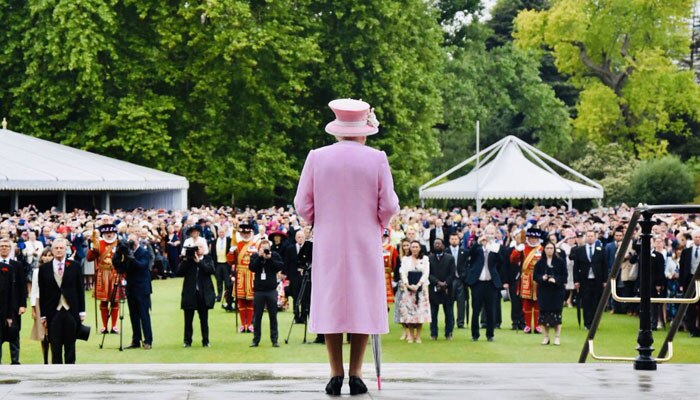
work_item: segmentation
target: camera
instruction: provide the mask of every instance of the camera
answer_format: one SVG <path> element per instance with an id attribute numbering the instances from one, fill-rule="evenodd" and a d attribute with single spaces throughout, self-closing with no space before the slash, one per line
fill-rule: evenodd
<path id="1" fill-rule="evenodd" d="M 264 254 L 266 255 L 270 255 L 271 253 L 270 249 L 266 248 L 263 251 Z"/>
<path id="2" fill-rule="evenodd" d="M 185 258 L 188 259 L 192 260 L 195 259 L 196 252 L 197 250 L 197 246 L 186 246 L 185 249 Z"/>

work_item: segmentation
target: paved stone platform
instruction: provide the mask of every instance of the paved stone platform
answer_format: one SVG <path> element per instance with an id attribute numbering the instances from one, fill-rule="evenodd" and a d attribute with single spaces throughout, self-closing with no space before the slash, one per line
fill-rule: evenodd
<path id="1" fill-rule="evenodd" d="M 286 399 L 330 399 L 323 390 L 327 381 L 327 365 L 318 364 L 122 364 L 108 365 L 45 366 L 41 365 L 0 366 L 0 399 L 128 399 L 132 400 L 199 399 Z M 383 387 L 381 391 L 376 390 L 373 367 L 369 364 L 364 372 L 370 394 L 352 397 L 358 399 L 470 399 L 596 399 L 691 399 L 700 397 L 700 365 L 669 364 L 659 366 L 658 372 L 635 372 L 630 364 L 385 364 L 383 368 Z M 342 397 L 349 398 L 349 389 L 346 381 Z"/>

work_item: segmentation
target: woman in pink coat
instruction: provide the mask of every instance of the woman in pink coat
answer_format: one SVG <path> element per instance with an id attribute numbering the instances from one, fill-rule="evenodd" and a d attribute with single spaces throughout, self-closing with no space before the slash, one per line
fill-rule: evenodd
<path id="1" fill-rule="evenodd" d="M 340 99 L 328 103 L 337 118 L 326 126 L 326 131 L 338 139 L 338 143 L 311 151 L 307 157 L 301 176 L 295 200 L 295 206 L 300 216 L 314 226 L 314 236 L 311 303 L 310 310 L 310 331 L 325 335 L 332 377 L 326 388 L 328 394 L 339 395 L 344 377 L 342 354 L 342 333 L 352 333 L 349 373 L 351 394 L 365 393 L 367 389 L 361 379 L 362 362 L 369 334 L 388 333 L 388 322 L 382 251 L 382 232 L 399 209 L 398 199 L 394 191 L 392 178 L 386 154 L 364 145 L 368 136 L 378 132 L 378 123 L 367 102 L 349 99 Z"/>

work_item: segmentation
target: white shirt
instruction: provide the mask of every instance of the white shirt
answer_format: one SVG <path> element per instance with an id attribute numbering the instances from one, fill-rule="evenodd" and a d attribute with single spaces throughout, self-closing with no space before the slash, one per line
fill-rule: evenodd
<path id="1" fill-rule="evenodd" d="M 590 262 L 592 259 L 592 255 L 594 254 L 595 250 L 594 245 L 590 244 L 586 244 L 586 254 Z M 595 279 L 595 275 L 592 266 L 589 268 L 588 279 Z"/>
<path id="2" fill-rule="evenodd" d="M 209 250 L 208 245 L 206 239 L 200 236 L 199 236 L 196 241 L 191 238 L 192 237 L 187 238 L 183 244 L 183 249 L 182 247 L 181 255 L 185 255 L 186 249 L 184 248 L 189 247 L 198 247 L 203 244 L 205 250 L 203 254 L 208 254 Z"/>
<path id="3" fill-rule="evenodd" d="M 693 246 L 692 248 L 691 261 L 691 274 L 695 274 L 696 271 L 700 262 L 700 247 L 698 246 Z M 698 253 L 698 257 L 696 257 L 696 252 Z"/>
<path id="4" fill-rule="evenodd" d="M 489 281 L 492 279 L 488 267 L 488 257 L 489 253 L 488 249 L 484 247 L 483 249 L 484 255 L 484 265 L 482 269 L 481 273 L 479 277 L 479 281 Z"/>

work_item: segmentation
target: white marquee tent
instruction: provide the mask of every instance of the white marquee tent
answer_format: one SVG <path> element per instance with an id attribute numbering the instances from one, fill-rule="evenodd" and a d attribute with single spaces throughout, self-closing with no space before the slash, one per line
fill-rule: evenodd
<path id="1" fill-rule="evenodd" d="M 187 190 L 190 183 L 183 177 L 92 153 L 11 131 L 3 127 L 0 131 L 0 148 L 2 152 L 0 159 L 0 197 L 10 196 L 9 203 L 12 210 L 25 206 L 30 202 L 40 198 L 49 198 L 50 204 L 60 209 L 66 209 L 79 204 L 81 199 L 89 197 L 98 202 L 97 207 L 102 209 L 119 208 L 152 208 L 183 209 L 187 207 Z"/>
<path id="2" fill-rule="evenodd" d="M 582 199 L 586 198 L 599 199 L 603 198 L 603 189 L 601 185 L 514 136 L 508 136 L 483 150 L 423 185 L 419 190 L 420 199 L 475 199 L 479 210 L 484 200 L 495 199 L 565 199 L 571 209 L 573 199 Z M 435 185 L 438 182 L 454 172 L 477 159 L 481 162 L 467 174 L 456 179 Z M 581 183 L 565 178 L 558 173 L 550 164 L 557 167 L 584 182 Z"/>

